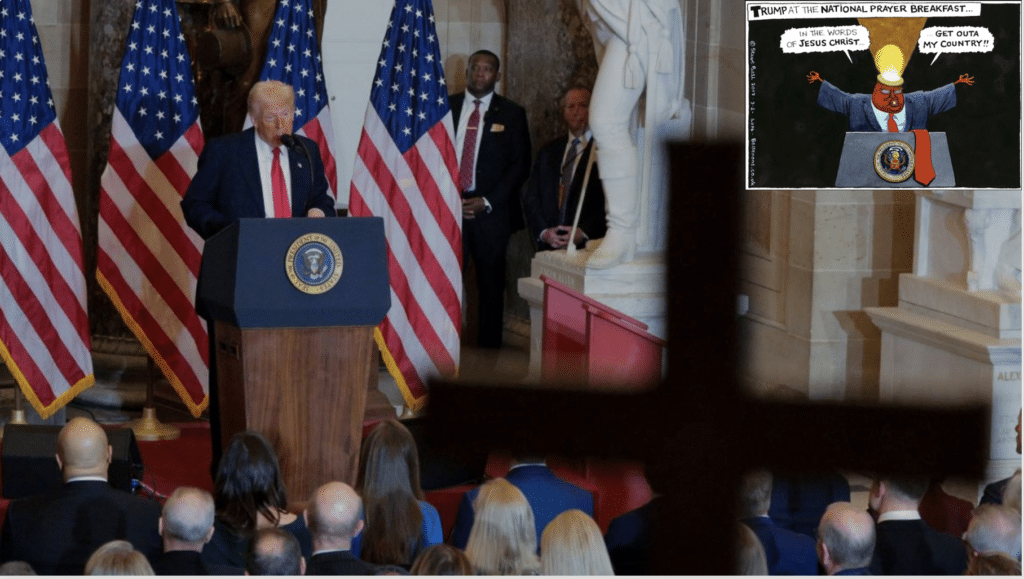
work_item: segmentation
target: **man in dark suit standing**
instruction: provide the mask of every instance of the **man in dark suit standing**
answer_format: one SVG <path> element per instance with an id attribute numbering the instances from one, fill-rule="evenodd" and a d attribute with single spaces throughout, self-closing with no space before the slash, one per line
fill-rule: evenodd
<path id="1" fill-rule="evenodd" d="M 459 187 L 463 200 L 463 265 L 471 257 L 475 265 L 479 304 L 478 347 L 495 349 L 501 346 L 502 336 L 506 254 L 513 216 L 521 210 L 517 203 L 521 187 L 528 177 L 531 149 L 525 109 L 512 101 L 494 93 L 495 84 L 500 78 L 498 57 L 492 52 L 480 50 L 469 57 L 466 92 L 449 96 L 456 133 L 456 153 L 459 157 Z"/>
<path id="2" fill-rule="evenodd" d="M 516 459 L 505 478 L 522 492 L 530 505 L 534 515 L 538 551 L 543 531 L 547 524 L 564 511 L 572 509 L 578 509 L 593 517 L 594 513 L 594 497 L 590 492 L 559 478 L 555 474 L 545 463 L 542 457 L 523 456 Z M 475 518 L 474 501 L 479 494 L 479 487 L 465 493 L 458 509 L 457 517 L 449 538 L 448 543 L 460 549 L 465 549 Z"/>
<path id="3" fill-rule="evenodd" d="M 347 484 L 340 482 L 330 482 L 317 489 L 309 506 L 303 514 L 312 536 L 314 551 L 307 569 L 308 575 L 376 575 L 376 567 L 354 556 L 351 552 L 351 541 L 362 529 L 364 524 L 361 518 L 362 502 L 357 493 Z"/>
<path id="4" fill-rule="evenodd" d="M 584 179 L 588 179 L 578 225 L 572 242 L 579 248 L 589 239 L 603 238 L 606 229 L 605 200 L 597 165 L 593 160 L 594 142 L 589 126 L 589 114 L 590 90 L 583 87 L 572 87 L 562 96 L 562 113 L 569 132 L 549 142 L 539 150 L 531 175 L 529 186 L 524 191 L 522 200 L 528 226 L 539 251 L 566 248 L 579 203 Z M 590 166 L 589 178 L 586 172 Z"/>
<path id="5" fill-rule="evenodd" d="M 215 510 L 214 500 L 208 492 L 195 487 L 181 486 L 173 492 L 164 505 L 159 523 L 159 530 L 163 540 L 163 555 L 151 561 L 155 575 L 242 575 L 243 569 L 218 565 L 207 565 L 202 561 L 201 554 L 203 547 L 213 535 Z"/>
<path id="6" fill-rule="evenodd" d="M 295 96 L 292 86 L 278 81 L 264 81 L 255 84 L 249 92 L 248 109 L 254 127 L 206 142 L 198 162 L 198 170 L 181 202 L 186 223 L 206 240 L 240 218 L 289 217 L 322 217 L 335 214 L 334 201 L 330 196 L 319 148 L 313 140 L 292 134 L 295 109 Z M 215 477 L 222 450 L 219 398 L 216 385 L 215 342 L 212 323 L 208 320 L 209 341 L 209 411 L 212 446 L 211 474 Z"/>
<path id="7" fill-rule="evenodd" d="M 967 551 L 959 539 L 933 529 L 919 517 L 918 506 L 928 487 L 928 478 L 902 477 L 889 476 L 874 480 L 869 497 L 870 508 L 878 513 L 876 528 L 876 545 L 870 568 L 873 575 L 962 575 L 967 567 Z"/>
<path id="8" fill-rule="evenodd" d="M 76 417 L 67 423 L 58 435 L 58 450 L 56 458 L 64 480 L 63 486 L 58 490 L 13 501 L 9 506 L 0 536 L 0 559 L 4 562 L 15 560 L 28 562 L 39 575 L 81 575 L 87 560 L 101 545 L 113 540 L 126 540 L 150 559 L 161 553 L 161 540 L 158 533 L 159 505 L 111 487 L 106 479 L 113 452 L 103 428 L 85 417 Z"/>

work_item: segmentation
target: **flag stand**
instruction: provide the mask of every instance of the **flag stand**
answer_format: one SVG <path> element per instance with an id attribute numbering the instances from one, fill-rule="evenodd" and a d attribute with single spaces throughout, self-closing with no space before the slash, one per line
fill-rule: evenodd
<path id="1" fill-rule="evenodd" d="M 19 386 L 15 383 L 14 390 L 14 407 L 12 410 L 11 417 L 7 424 L 27 424 L 25 416 L 25 412 L 22 408 L 23 401 L 24 399 L 23 394 Z M 4 431 L 0 430 L 0 440 L 2 440 Z"/>
<path id="2" fill-rule="evenodd" d="M 180 434 L 180 429 L 174 426 L 162 424 L 157 418 L 154 403 L 155 372 L 154 363 L 152 357 L 147 357 L 147 379 L 146 402 L 143 412 L 143 416 L 139 419 L 129 422 L 126 427 L 131 428 L 135 435 L 136 439 L 144 441 L 171 440 L 179 438 Z"/>

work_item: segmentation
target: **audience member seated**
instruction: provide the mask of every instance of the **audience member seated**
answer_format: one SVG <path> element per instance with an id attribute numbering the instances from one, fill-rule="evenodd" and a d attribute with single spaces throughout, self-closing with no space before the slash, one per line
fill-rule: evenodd
<path id="1" fill-rule="evenodd" d="M 735 575 L 764 576 L 768 575 L 768 567 L 764 549 L 759 539 L 750 528 L 741 523 L 737 523 L 737 542 Z"/>
<path id="2" fill-rule="evenodd" d="M 473 505 L 476 514 L 465 551 L 466 555 L 476 574 L 491 575 L 513 575 L 536 574 L 540 572 L 540 561 L 536 553 L 536 529 L 532 509 L 523 492 L 503 478 L 495 478 L 481 485 Z"/>
<path id="3" fill-rule="evenodd" d="M 872 486 L 869 498 L 870 507 L 879 514 L 876 529 L 876 546 L 870 569 L 876 575 L 962 575 L 967 568 L 967 553 L 960 540 L 935 530 L 922 520 L 918 511 L 918 506 L 928 487 L 928 480 L 924 478 L 890 476 L 876 479 Z"/>
<path id="4" fill-rule="evenodd" d="M 440 516 L 436 508 L 424 500 L 424 496 L 419 480 L 419 464 L 416 443 L 408 429 L 395 419 L 379 423 L 363 441 L 356 489 L 361 496 L 364 504 L 365 528 L 353 541 L 351 552 L 365 561 L 376 564 L 398 565 L 408 570 L 420 551 L 444 540 Z"/>
<path id="5" fill-rule="evenodd" d="M 918 508 L 921 518 L 934 529 L 955 537 L 961 537 L 969 525 L 974 506 L 971 502 L 948 494 L 942 488 L 943 478 L 931 478 L 929 487 Z"/>
<path id="6" fill-rule="evenodd" d="M 867 512 L 855 508 L 848 502 L 837 502 L 828 506 L 817 527 L 817 552 L 820 564 L 828 575 L 870 575 L 869 566 L 874 552 L 876 538 L 875 523 Z"/>
<path id="7" fill-rule="evenodd" d="M 751 473 L 744 477 L 739 498 L 739 510 L 741 521 L 753 531 L 763 546 L 770 575 L 817 575 L 817 562 L 814 540 L 807 536 L 776 526 L 768 515 L 772 493 L 772 474 L 762 469 Z"/>
<path id="8" fill-rule="evenodd" d="M 1022 490 L 1021 481 L 1021 469 L 1018 469 L 1012 477 L 1008 481 L 1002 496 L 1002 504 L 1014 510 L 1018 513 L 1021 513 Z"/>
<path id="9" fill-rule="evenodd" d="M 979 504 L 1002 504 L 1002 498 L 1007 484 L 1011 478 L 1006 478 L 992 483 L 986 486 Z M 1022 449 L 1021 444 L 1022 440 L 1021 435 L 1021 422 L 1022 416 L 1019 410 L 1017 425 L 1015 429 L 1016 435 L 1016 452 L 1020 455 Z"/>
<path id="10" fill-rule="evenodd" d="M 443 544 L 430 546 L 421 552 L 413 564 L 411 571 L 411 575 L 444 576 L 464 576 L 473 574 L 473 569 L 464 552 L 454 547 Z"/>
<path id="11" fill-rule="evenodd" d="M 577 509 L 571 509 L 560 514 L 546 526 L 542 535 L 541 548 L 541 573 L 545 575 L 612 575 L 613 571 L 610 559 L 599 528 L 596 523 L 589 515 Z"/>
<path id="12" fill-rule="evenodd" d="M 91 576 L 153 576 L 154 572 L 147 559 L 142 553 L 136 550 L 131 543 L 123 540 L 113 540 L 99 547 L 88 559 L 84 568 L 84 575 Z"/>
<path id="13" fill-rule="evenodd" d="M 850 488 L 847 479 L 840 473 L 833 471 L 828 473 L 808 473 L 794 474 L 773 472 L 772 493 L 768 515 L 776 526 L 800 533 L 814 539 L 817 525 L 829 504 L 837 502 L 848 502 L 850 498 Z"/>
<path id="14" fill-rule="evenodd" d="M 1021 563 L 1002 553 L 983 554 L 972 559 L 965 574 L 965 575 L 990 576 L 998 575 L 1015 576 L 1021 576 L 1022 572 Z"/>
<path id="15" fill-rule="evenodd" d="M 276 527 L 268 527 L 257 530 L 248 545 L 245 557 L 245 570 L 248 575 L 292 576 L 305 574 L 306 568 L 305 561 L 301 553 L 299 543 L 293 534 Z"/>
<path id="16" fill-rule="evenodd" d="M 302 517 L 286 511 L 287 501 L 286 491 L 280 473 L 278 459 L 270 443 L 260 433 L 245 431 L 234 436 L 220 461 L 214 487 L 216 514 L 213 537 L 203 548 L 202 558 L 209 565 L 222 565 L 245 568 L 245 555 L 250 538 L 258 529 L 280 528 L 296 536 L 304 558 L 312 555 L 312 541 Z"/>
<path id="17" fill-rule="evenodd" d="M 28 562 L 36 572 L 43 575 L 61 574 L 80 575 L 87 560 L 102 545 L 114 539 L 127 540 L 149 558 L 161 553 L 161 540 L 157 529 L 160 512 L 158 504 L 113 488 L 106 482 L 112 451 L 103 428 L 89 418 L 77 417 L 69 421 L 58 434 L 57 462 L 65 484 L 56 491 L 15 500 L 9 505 L 0 536 L 0 558 L 3 562 L 18 560 Z"/>
<path id="18" fill-rule="evenodd" d="M 980 555 L 1000 552 L 1020 562 L 1021 554 L 1021 522 L 1020 513 L 1004 505 L 980 505 L 975 511 L 974 516 L 963 538 L 967 546 L 969 559 L 973 559 Z"/>
<path id="19" fill-rule="evenodd" d="M 650 575 L 649 556 L 654 540 L 652 530 L 657 528 L 659 510 L 665 499 L 660 496 L 656 496 L 644 505 L 621 515 L 612 520 L 605 535 L 605 542 L 615 575 Z"/>
<path id="20" fill-rule="evenodd" d="M 0 565 L 0 576 L 32 576 L 36 574 L 30 565 L 23 561 L 10 561 Z"/>
<path id="21" fill-rule="evenodd" d="M 583 511 L 590 516 L 594 515 L 594 500 L 591 493 L 557 477 L 551 469 L 546 466 L 542 457 L 518 457 L 504 478 L 519 489 L 524 494 L 532 509 L 535 520 L 535 535 L 539 541 L 542 531 L 551 520 L 564 511 L 575 508 Z M 456 547 L 463 548 L 467 547 L 469 534 L 474 522 L 474 500 L 480 490 L 478 488 L 467 492 L 460 504 L 455 522 L 448 542 Z"/>
<path id="22" fill-rule="evenodd" d="M 179 487 L 168 498 L 164 505 L 162 515 L 159 521 L 159 530 L 163 540 L 163 553 L 152 562 L 155 575 L 242 575 L 242 568 L 207 564 L 202 560 L 201 553 L 204 546 L 213 535 L 215 510 L 213 497 L 204 490 L 193 487 Z"/>
<path id="23" fill-rule="evenodd" d="M 306 523 L 312 536 L 314 550 L 306 572 L 311 575 L 373 575 L 376 571 L 374 566 L 361 560 L 351 553 L 351 540 L 363 529 L 363 522 L 360 518 L 362 507 L 362 500 L 351 487 L 341 482 L 331 482 L 320 487 L 314 494 L 304 514 Z"/>

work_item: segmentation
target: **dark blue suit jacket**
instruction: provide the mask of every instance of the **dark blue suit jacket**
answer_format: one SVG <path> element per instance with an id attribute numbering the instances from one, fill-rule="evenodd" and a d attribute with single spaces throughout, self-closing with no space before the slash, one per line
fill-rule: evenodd
<path id="1" fill-rule="evenodd" d="M 569 139 L 567 134 L 549 142 L 539 150 L 531 175 L 530 183 L 523 193 L 522 200 L 527 226 L 539 250 L 548 250 L 553 248 L 538 240 L 542 230 L 559 225 L 572 225 L 579 200 L 587 165 L 593 146 L 593 139 L 582 152 L 567 195 L 565 217 L 560 221 L 560 210 L 558 206 L 558 194 L 562 162 Z M 590 239 L 603 238 L 606 232 L 605 198 L 596 161 L 592 169 L 580 216 L 579 227 Z"/>
<path id="2" fill-rule="evenodd" d="M 198 161 L 198 169 L 181 203 L 186 222 L 205 239 L 241 218 L 265 218 L 259 167 L 257 162 L 254 128 L 217 138 L 206 143 Z M 335 215 L 334 201 L 329 194 L 325 173 L 319 149 L 315 142 L 304 137 L 296 136 L 305 146 L 311 157 L 313 183 L 310 182 L 310 162 L 300 150 L 290 150 L 288 155 L 291 179 L 292 216 L 305 216 L 309 208 L 318 207 L 328 216 Z"/>
<path id="3" fill-rule="evenodd" d="M 843 475 L 834 471 L 826 474 L 798 475 L 777 474 L 773 475 L 772 493 L 768 515 L 776 526 L 784 528 L 815 538 L 818 525 L 823 514 L 831 503 L 850 500 L 850 490 L 849 483 Z"/>
<path id="4" fill-rule="evenodd" d="M 776 526 L 768 516 L 741 519 L 741 521 L 753 530 L 764 547 L 768 569 L 770 575 L 817 575 L 817 556 L 814 540 L 804 535 Z"/>
<path id="5" fill-rule="evenodd" d="M 538 550 L 543 530 L 550 521 L 566 510 L 578 509 L 593 517 L 594 513 L 594 501 L 591 493 L 557 477 L 551 469 L 542 465 L 526 465 L 512 468 L 505 478 L 523 492 L 533 511 L 535 521 Z M 448 542 L 458 548 L 465 548 L 474 520 L 473 502 L 479 493 L 479 487 L 465 493 L 459 508 L 456 520 Z"/>
<path id="6" fill-rule="evenodd" d="M 842 91 L 827 81 L 822 81 L 817 101 L 818 105 L 829 110 L 848 116 L 850 132 L 885 132 L 888 130 L 880 126 L 874 113 L 870 94 L 852 94 Z M 932 91 L 917 91 L 904 94 L 904 109 L 907 114 L 905 132 L 917 129 L 926 129 L 927 121 L 931 116 L 953 108 L 956 104 L 956 94 L 954 84 L 951 83 Z"/>

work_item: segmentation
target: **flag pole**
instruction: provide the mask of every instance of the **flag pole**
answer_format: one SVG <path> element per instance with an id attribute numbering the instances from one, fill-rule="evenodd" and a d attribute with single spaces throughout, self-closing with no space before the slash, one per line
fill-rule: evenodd
<path id="1" fill-rule="evenodd" d="M 156 376 L 155 365 L 151 356 L 147 356 L 147 379 L 146 402 L 141 418 L 128 422 L 126 427 L 131 428 L 135 435 L 136 439 L 145 441 L 172 440 L 179 438 L 180 434 L 180 429 L 174 426 L 161 423 L 157 418 L 154 403 L 154 392 Z"/>

